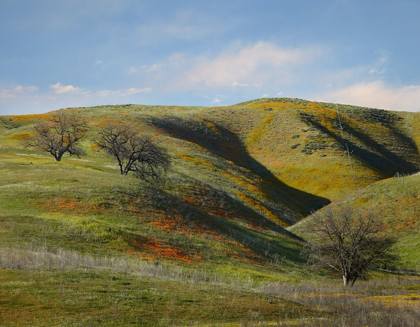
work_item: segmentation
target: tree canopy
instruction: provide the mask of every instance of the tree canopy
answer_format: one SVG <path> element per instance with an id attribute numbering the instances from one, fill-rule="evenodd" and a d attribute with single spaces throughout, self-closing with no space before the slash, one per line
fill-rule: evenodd
<path id="1" fill-rule="evenodd" d="M 77 144 L 79 140 L 86 136 L 87 126 L 87 121 L 75 113 L 55 113 L 48 120 L 38 122 L 34 127 L 34 135 L 27 140 L 27 145 L 49 153 L 54 157 L 56 161 L 61 161 L 62 157 L 65 153 L 69 153 L 71 157 L 73 155 L 79 156 L 83 154 L 83 151 Z"/>
<path id="2" fill-rule="evenodd" d="M 314 214 L 311 221 L 307 226 L 306 230 L 307 234 L 311 236 L 311 241 L 306 244 L 304 252 L 310 263 L 315 266 L 329 269 L 342 275 L 344 284 L 347 286 L 350 282 L 352 286 L 357 279 L 365 278 L 370 270 L 381 265 L 386 265 L 394 262 L 397 258 L 392 252 L 392 247 L 395 242 L 393 238 L 382 233 L 383 227 L 379 220 L 373 212 L 356 213 L 350 208 L 343 208 L 334 212 L 330 207 L 318 213 Z"/>
<path id="3" fill-rule="evenodd" d="M 99 133 L 95 142 L 98 147 L 106 152 L 110 156 L 114 157 L 117 161 L 122 175 L 126 175 L 131 171 L 135 173 L 138 178 L 145 180 L 151 179 L 159 180 L 170 166 L 170 158 L 165 148 L 158 145 L 151 135 L 140 134 L 132 125 L 125 123 L 111 123 L 104 127 Z"/>

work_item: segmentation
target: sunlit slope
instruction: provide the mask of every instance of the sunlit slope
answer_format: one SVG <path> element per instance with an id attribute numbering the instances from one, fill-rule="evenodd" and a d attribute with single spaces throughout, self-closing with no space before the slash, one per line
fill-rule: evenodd
<path id="1" fill-rule="evenodd" d="M 420 268 L 420 174 L 416 174 L 409 176 L 392 178 L 375 183 L 348 196 L 330 205 L 333 209 L 336 208 L 350 207 L 357 211 L 370 211 L 374 212 L 377 218 L 383 225 L 385 232 L 395 236 L 397 240 L 396 249 L 397 253 L 401 256 L 401 267 Z M 312 219 L 309 217 L 291 227 L 291 231 L 306 238 L 310 238 L 310 234 L 304 232 L 305 226 Z"/>
<path id="2" fill-rule="evenodd" d="M 229 273 L 233 263 L 254 269 L 255 265 L 268 264 L 279 261 L 301 263 L 299 255 L 300 242 L 296 237 L 282 228 L 299 218 L 298 214 L 281 205 L 271 208 L 263 193 L 254 195 L 260 180 L 247 170 L 201 148 L 194 143 L 171 137 L 159 131 L 152 122 L 153 114 L 159 115 L 161 108 L 135 107 L 131 112 L 113 107 L 80 109 L 80 114 L 88 117 L 91 126 L 90 135 L 82 142 L 87 154 L 81 159 L 65 157 L 58 164 L 48 154 L 25 148 L 24 140 L 31 132 L 35 121 L 45 119 L 50 115 L 3 117 L 0 138 L 0 194 L 1 246 L 19 247 L 46 246 L 52 249 L 60 248 L 102 255 L 127 255 L 149 260 L 170 260 L 185 264 L 206 264 L 212 268 L 215 263 L 221 272 Z M 163 146 L 167 147 L 173 159 L 173 165 L 164 184 L 149 184 L 136 179 L 133 175 L 121 176 L 114 161 L 98 153 L 92 141 L 97 130 L 109 121 L 129 120 L 145 132 L 154 133 Z M 277 207 L 290 213 L 283 216 L 275 213 Z M 189 109 L 174 108 L 175 112 Z"/>
<path id="3" fill-rule="evenodd" d="M 91 117 L 93 132 L 108 120 L 128 120 L 136 124 L 142 130 L 163 138 L 179 168 L 215 188 L 223 191 L 236 200 L 274 222 L 283 225 L 290 225 L 317 209 L 359 188 L 381 179 L 390 177 L 397 173 L 411 173 L 417 170 L 419 163 L 418 145 L 420 141 L 420 115 L 416 113 L 394 112 L 343 105 L 313 103 L 297 99 L 278 98 L 254 100 L 234 106 L 213 108 L 127 105 L 75 109 Z M 1 119 L 5 128 L 21 127 L 9 129 L 3 141 L 11 144 L 30 133 L 30 125 L 39 117 L 35 115 Z M 85 140 L 87 149 L 91 145 Z"/>
<path id="4" fill-rule="evenodd" d="M 240 135 L 250 155 L 262 165 L 271 171 L 274 176 L 290 187 L 318 197 L 294 197 L 315 209 L 323 202 L 323 198 L 330 200 L 336 200 L 351 191 L 367 185 L 380 179 L 393 176 L 396 172 L 411 173 L 417 170 L 419 163 L 418 145 L 419 141 L 419 114 L 395 112 L 331 104 L 320 104 L 294 99 L 260 99 L 228 108 L 214 109 L 212 114 L 219 123 L 227 122 Z"/>

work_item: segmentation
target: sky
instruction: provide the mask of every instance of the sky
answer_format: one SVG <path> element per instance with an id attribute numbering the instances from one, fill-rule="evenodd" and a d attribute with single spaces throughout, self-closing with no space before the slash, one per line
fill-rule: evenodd
<path id="1" fill-rule="evenodd" d="M 334 102 L 393 110 L 420 111 L 420 1 L 395 0 L 204 0 L 62 0 L 0 0 L 0 115 L 41 113 L 62 108 L 114 104 L 126 104 L 224 106 L 262 97 L 293 97 L 316 101 Z"/>

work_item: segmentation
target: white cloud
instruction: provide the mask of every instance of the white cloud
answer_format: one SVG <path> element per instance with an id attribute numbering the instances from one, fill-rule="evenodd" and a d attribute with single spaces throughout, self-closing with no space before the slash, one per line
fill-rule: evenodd
<path id="1" fill-rule="evenodd" d="M 236 81 L 232 83 L 232 86 L 236 87 L 234 86 L 245 87 L 250 85 L 246 83 L 240 83 Z"/>
<path id="2" fill-rule="evenodd" d="M 386 72 L 386 68 L 378 69 L 372 68 L 369 72 L 369 74 L 376 74 L 381 75 L 385 73 Z"/>
<path id="3" fill-rule="evenodd" d="M 268 95 L 270 94 L 266 93 L 262 95 L 261 98 L 267 98 L 270 96 Z"/>
<path id="4" fill-rule="evenodd" d="M 369 70 L 369 74 L 371 75 L 374 74 L 381 75 L 385 73 L 387 71 L 386 66 L 388 64 L 389 58 L 389 53 L 385 50 L 380 50 L 378 51 L 380 55 L 376 62 L 374 63 L 373 67 Z"/>
<path id="5" fill-rule="evenodd" d="M 39 88 L 35 86 L 23 87 L 19 85 L 20 86 L 17 86 L 14 90 L 14 91 L 19 93 L 20 92 L 28 91 L 30 92 L 34 92 L 38 90 Z"/>
<path id="6" fill-rule="evenodd" d="M 116 92 L 115 91 L 105 90 L 101 90 L 97 92 L 96 95 L 100 97 L 106 97 L 111 96 L 116 94 Z"/>
<path id="7" fill-rule="evenodd" d="M 34 92 L 38 90 L 39 88 L 35 86 L 32 86 L 24 87 L 20 85 L 19 85 L 14 88 L 10 89 L 0 89 L 0 99 L 15 98 L 16 96 L 25 92 Z"/>
<path id="8" fill-rule="evenodd" d="M 0 115 L 5 114 L 29 113 L 44 112 L 59 108 L 90 106 L 107 103 L 112 104 L 125 102 L 121 99 L 134 98 L 139 94 L 147 94 L 152 92 L 152 88 L 147 87 L 143 88 L 136 88 L 114 89 L 90 90 L 77 87 L 70 85 L 63 85 L 57 82 L 42 92 L 36 92 L 38 88 L 34 86 L 22 87 L 24 86 L 18 86 L 12 89 L 0 89 Z M 29 93 L 35 92 L 35 94 Z"/>
<path id="9" fill-rule="evenodd" d="M 135 94 L 144 93 L 151 93 L 152 91 L 152 89 L 150 88 L 131 88 L 121 91 L 120 95 L 122 96 L 126 96 Z"/>
<path id="10" fill-rule="evenodd" d="M 218 98 L 214 98 L 216 99 L 213 99 L 212 103 L 219 104 L 223 101 L 222 100 Z"/>
<path id="11" fill-rule="evenodd" d="M 103 61 L 102 60 L 98 60 L 94 63 L 94 67 L 95 66 L 103 64 Z"/>
<path id="12" fill-rule="evenodd" d="M 205 55 L 191 56 L 181 53 L 175 53 L 160 62 L 156 62 L 150 65 L 143 65 L 141 69 L 131 68 L 129 72 L 146 72 L 141 76 L 149 84 L 162 91 L 168 92 L 193 91 L 201 91 L 212 88 L 214 92 L 218 89 L 233 89 L 257 87 L 264 85 L 281 88 L 301 80 L 308 63 L 319 58 L 325 52 L 319 48 L 306 48 L 286 49 L 269 42 L 260 42 L 247 46 L 234 45 L 214 55 Z"/>
<path id="13" fill-rule="evenodd" d="M 162 62 L 149 65 L 142 65 L 141 70 L 147 73 L 154 73 L 161 72 L 169 74 L 171 73 L 171 70 L 175 70 L 180 69 L 183 71 L 187 70 L 191 64 L 195 60 L 190 58 L 190 59 L 186 58 L 184 54 L 180 53 L 174 53 L 168 58 Z M 179 78 L 179 72 L 174 74 Z M 136 69 L 135 72 L 139 72 Z"/>
<path id="14" fill-rule="evenodd" d="M 369 107 L 395 110 L 416 111 L 420 111 L 420 85 L 414 85 L 398 87 L 393 87 L 388 85 L 381 81 L 377 81 L 369 83 L 360 83 L 319 96 L 314 100 L 341 103 Z"/>
<path id="15" fill-rule="evenodd" d="M 389 55 L 388 51 L 387 51 L 383 49 L 379 51 L 380 55 L 379 59 L 378 60 L 378 64 L 383 65 L 387 64 L 387 63 L 389 59 Z"/>
<path id="16" fill-rule="evenodd" d="M 82 95 L 86 97 L 96 97 L 94 96 L 103 97 L 123 97 L 143 93 L 148 93 L 152 92 L 152 88 L 132 88 L 116 90 L 100 90 L 94 93 L 93 91 L 83 89 L 69 85 L 65 86 L 60 83 L 53 84 L 49 88 L 56 94 L 62 95 L 65 94 L 73 94 Z"/>
<path id="17" fill-rule="evenodd" d="M 58 82 L 58 83 L 50 85 L 49 87 L 51 91 L 56 94 L 72 93 L 76 93 L 81 91 L 82 90 L 78 88 L 71 85 L 64 85 Z"/>
<path id="18" fill-rule="evenodd" d="M 283 91 L 282 93 L 281 91 L 276 94 L 278 96 L 279 96 L 283 95 Z"/>
<path id="19" fill-rule="evenodd" d="M 131 66 L 128 71 L 128 75 L 132 74 L 137 73 L 138 70 L 136 68 Z"/>
<path id="20" fill-rule="evenodd" d="M 128 96 L 136 94 L 145 93 L 151 93 L 153 89 L 149 88 L 128 88 L 130 89 L 118 90 L 102 90 L 97 92 L 96 95 L 100 97 L 107 97 L 114 96 L 121 97 Z"/>
<path id="21" fill-rule="evenodd" d="M 4 89 L 0 89 L 0 99 L 13 98 L 17 95 L 11 90 Z"/>
<path id="22" fill-rule="evenodd" d="M 295 66 L 302 65 L 316 58 L 320 55 L 321 51 L 317 49 L 283 49 L 271 43 L 265 42 L 259 42 L 253 45 L 235 49 L 226 52 L 213 59 L 206 57 L 199 57 L 188 72 L 186 78 L 192 85 L 199 83 L 209 86 L 223 87 L 224 86 L 240 86 L 250 84 L 255 84 L 255 79 L 259 82 L 275 79 L 279 82 L 288 82 L 294 78 L 291 68 Z"/>
<path id="23" fill-rule="evenodd" d="M 150 66 L 151 67 L 146 68 L 146 72 L 151 72 L 160 70 L 163 66 L 163 64 L 154 64 Z"/>

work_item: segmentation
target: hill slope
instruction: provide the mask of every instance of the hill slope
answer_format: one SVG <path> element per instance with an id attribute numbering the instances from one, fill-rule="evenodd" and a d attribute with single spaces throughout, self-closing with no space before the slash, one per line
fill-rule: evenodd
<path id="1" fill-rule="evenodd" d="M 66 109 L 83 115 L 89 122 L 89 135 L 81 143 L 87 155 L 79 159 L 65 156 L 60 163 L 47 154 L 23 146 L 37 121 L 47 119 L 52 115 L 0 116 L 0 284 L 1 321 L 9 325 L 139 325 L 143 326 L 194 325 L 275 325 L 280 321 L 286 325 L 336 325 L 354 317 L 346 312 L 337 315 L 337 298 L 345 299 L 341 308 L 348 308 L 348 294 L 333 290 L 322 293 L 318 285 L 301 285 L 297 296 L 294 283 L 309 280 L 328 284 L 321 275 L 309 270 L 300 256 L 301 240 L 297 235 L 311 212 L 328 204 L 381 208 L 388 218 L 389 231 L 400 235 L 399 250 L 407 267 L 418 266 L 419 258 L 415 248 L 418 244 L 418 213 L 418 176 L 380 181 L 399 172 L 412 173 L 418 168 L 419 114 L 393 112 L 338 105 L 313 103 L 296 99 L 260 99 L 232 106 L 214 108 L 129 105 Z M 172 167 L 165 181 L 159 184 L 140 181 L 132 175 L 120 176 L 116 162 L 97 151 L 91 140 L 108 121 L 128 121 L 143 132 L 153 134 L 169 152 L 172 159 Z M 411 305 L 417 281 L 408 279 L 403 285 L 399 279 L 389 282 L 399 303 Z M 334 303 L 326 308 L 308 300 L 308 291 Z M 364 294 L 383 308 L 376 296 L 385 286 L 379 285 Z M 354 293 L 355 303 L 364 307 L 367 302 Z M 382 326 L 376 311 L 372 311 L 372 319 Z M 285 291 L 290 292 L 290 302 L 284 299 Z M 260 283 L 271 283 L 265 287 L 256 288 Z"/>
<path id="2" fill-rule="evenodd" d="M 68 237 L 69 243 L 81 244 L 76 238 L 85 238 L 87 248 L 94 246 L 100 252 L 104 247 L 98 243 L 106 243 L 109 249 L 133 253 L 146 258 L 167 257 L 186 262 L 232 257 L 232 253 L 244 260 L 258 261 L 261 257 L 272 258 L 279 255 L 295 262 L 300 262 L 298 256 L 299 240 L 284 228 L 300 220 L 311 212 L 360 188 L 399 172 L 410 173 L 418 168 L 419 114 L 395 112 L 347 106 L 315 103 L 297 99 L 280 98 L 276 99 L 260 99 L 232 106 L 215 108 L 126 105 L 70 109 L 88 118 L 91 127 L 89 137 L 82 142 L 88 154 L 84 159 L 64 158 L 62 163 L 55 163 L 48 155 L 24 148 L 23 141 L 32 131 L 32 125 L 38 120 L 46 119 L 51 115 L 7 116 L 0 117 L 2 192 L 1 204 L 5 226 L 13 226 L 21 221 L 23 230 L 32 224 L 31 219 L 39 223 L 41 228 L 64 221 L 66 226 L 56 237 L 61 240 L 67 228 L 79 236 Z M 165 184 L 155 185 L 140 182 L 131 176 L 125 177 L 119 176 L 114 162 L 96 151 L 91 141 L 95 134 L 107 121 L 131 121 L 142 131 L 154 134 L 169 151 L 173 159 L 173 168 Z M 221 238 L 229 245 L 222 249 L 214 241 Z"/>
<path id="3" fill-rule="evenodd" d="M 396 249 L 397 253 L 401 256 L 401 267 L 420 269 L 420 174 L 418 173 L 410 176 L 392 178 L 375 183 L 366 188 L 357 191 L 330 205 L 333 208 L 351 207 L 358 211 L 365 211 L 370 210 L 375 212 L 377 218 L 383 225 L 385 232 L 395 236 L 397 240 Z M 310 239 L 310 234 L 304 232 L 305 227 L 311 220 L 311 216 L 289 228 L 289 230 L 299 235 Z"/>

